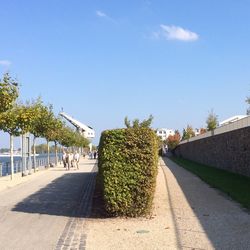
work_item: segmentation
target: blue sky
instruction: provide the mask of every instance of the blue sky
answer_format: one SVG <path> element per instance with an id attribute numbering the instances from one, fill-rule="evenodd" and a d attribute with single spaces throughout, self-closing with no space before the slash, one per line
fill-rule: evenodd
<path id="1" fill-rule="evenodd" d="M 154 116 L 153 127 L 164 127 L 182 130 L 188 123 L 195 128 L 205 126 L 205 121 L 209 111 L 213 108 L 220 121 L 237 114 L 245 114 L 247 106 L 244 102 L 246 96 L 250 95 L 250 27 L 250 0 L 201 0 L 181 0 L 136 0 L 132 1 L 102 0 L 98 1 L 92 0 L 79 1 L 53 0 L 34 1 L 2 0 L 0 11 L 1 20 L 0 25 L 1 34 L 0 45 L 0 76 L 8 69 L 13 76 L 17 77 L 21 85 L 20 96 L 23 101 L 41 96 L 45 103 L 52 103 L 57 114 L 63 106 L 65 112 L 84 123 L 88 124 L 96 130 L 97 136 L 93 143 L 98 144 L 100 132 L 110 128 L 123 127 L 124 117 L 144 119 L 151 114 Z M 8 136 L 1 134 L 1 147 L 8 145 Z"/>

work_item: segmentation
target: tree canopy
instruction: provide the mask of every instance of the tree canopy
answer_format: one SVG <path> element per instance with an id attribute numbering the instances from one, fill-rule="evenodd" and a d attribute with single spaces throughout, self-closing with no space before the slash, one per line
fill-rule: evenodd
<path id="1" fill-rule="evenodd" d="M 190 138 L 195 136 L 195 133 L 192 127 L 193 126 L 187 125 L 186 129 L 183 129 L 182 141 L 183 140 L 190 139 Z"/>
<path id="2" fill-rule="evenodd" d="M 151 114 L 148 119 L 146 119 L 141 122 L 140 122 L 138 118 L 137 118 L 132 121 L 132 124 L 131 122 L 126 115 L 126 118 L 125 116 L 124 123 L 127 128 L 136 128 L 143 127 L 150 128 L 151 125 L 153 120 L 153 116 Z"/>
<path id="3" fill-rule="evenodd" d="M 215 111 L 211 110 L 207 118 L 206 122 L 207 126 L 207 130 L 210 131 L 215 129 L 218 125 L 218 116 L 213 112 Z"/>
<path id="4" fill-rule="evenodd" d="M 10 134 L 11 135 L 18 136 L 25 133 L 30 132 L 32 127 L 33 121 L 36 115 L 36 112 L 30 104 L 18 104 L 20 105 L 16 105 L 11 109 L 5 112 L 1 113 L 0 114 L 0 129 Z"/>
<path id="5" fill-rule="evenodd" d="M 69 127 L 64 126 L 61 130 L 61 135 L 59 139 L 59 143 L 64 146 L 67 147 L 74 146 L 81 147 L 85 147 L 89 145 L 89 141 L 81 135 L 78 132 L 74 131 Z"/>
<path id="6" fill-rule="evenodd" d="M 48 142 L 52 140 L 55 144 L 60 143 L 64 146 L 68 147 L 73 146 L 81 147 L 85 147 L 89 145 L 89 141 L 80 134 L 72 129 L 66 126 L 64 122 L 60 118 L 55 116 L 53 110 L 53 105 L 44 105 L 40 97 L 36 101 L 29 102 L 16 104 L 15 101 L 18 96 L 18 90 L 17 85 L 7 73 L 0 83 L 0 129 L 8 133 L 13 136 L 19 136 L 28 132 L 32 133 L 36 139 L 38 137 L 45 138 Z"/>
<path id="7" fill-rule="evenodd" d="M 246 102 L 246 103 L 250 105 L 250 97 L 247 97 Z M 249 115 L 250 115 L 250 106 L 247 110 L 246 114 Z"/>
<path id="8" fill-rule="evenodd" d="M 167 139 L 166 138 L 166 143 L 169 149 L 172 150 L 180 143 L 181 138 L 180 134 L 178 130 L 176 130 L 174 135 L 169 135 Z"/>
<path id="9" fill-rule="evenodd" d="M 0 112 L 4 112 L 12 108 L 15 102 L 19 95 L 18 84 L 14 79 L 10 77 L 9 73 L 4 74 L 2 81 L 0 78 Z"/>

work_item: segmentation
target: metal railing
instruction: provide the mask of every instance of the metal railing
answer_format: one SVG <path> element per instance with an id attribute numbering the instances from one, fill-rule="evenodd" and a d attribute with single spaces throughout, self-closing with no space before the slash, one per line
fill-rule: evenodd
<path id="1" fill-rule="evenodd" d="M 0 163 L 0 177 L 7 176 L 11 174 L 11 167 L 10 162 L 2 162 L 4 163 Z M 36 161 L 36 169 L 40 170 L 45 169 L 48 164 L 49 166 L 47 157 L 42 157 L 44 158 L 37 158 Z M 14 173 L 18 173 L 22 172 L 22 159 L 19 160 L 15 161 L 14 162 L 14 167 L 13 165 L 14 171 Z M 54 164 L 56 161 L 56 157 L 54 156 L 50 156 L 50 163 Z M 32 169 L 34 172 L 34 162 L 32 158 Z M 26 168 L 26 172 L 27 171 L 30 169 Z"/>

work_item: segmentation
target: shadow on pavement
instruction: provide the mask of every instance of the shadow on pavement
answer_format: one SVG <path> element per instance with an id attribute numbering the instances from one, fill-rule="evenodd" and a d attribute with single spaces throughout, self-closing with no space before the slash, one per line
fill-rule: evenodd
<path id="1" fill-rule="evenodd" d="M 96 173 L 68 173 L 59 178 L 56 179 L 46 186 L 35 193 L 26 198 L 15 206 L 12 210 L 16 212 L 33 213 L 52 215 L 60 216 L 79 217 L 88 217 L 90 210 L 91 202 L 91 198 L 94 187 L 94 182 Z"/>
<path id="2" fill-rule="evenodd" d="M 250 249 L 250 215 L 243 210 L 239 205 L 231 201 L 229 197 L 210 187 L 193 174 L 174 163 L 167 158 L 162 158 L 165 163 L 177 181 L 189 204 L 207 236 L 215 248 L 216 249 Z M 174 207 L 170 197 L 171 209 L 175 222 L 175 228 L 178 240 L 180 246 L 182 241 L 180 230 L 183 231 L 180 224 L 178 224 L 178 219 L 182 217 L 181 210 L 179 211 L 178 207 Z M 195 238 L 196 233 L 202 233 L 200 232 L 195 232 L 195 229 L 189 229 L 187 233 L 189 233 Z M 171 193 L 168 181 L 166 180 L 168 192 Z M 172 193 L 170 196 L 176 195 Z"/>

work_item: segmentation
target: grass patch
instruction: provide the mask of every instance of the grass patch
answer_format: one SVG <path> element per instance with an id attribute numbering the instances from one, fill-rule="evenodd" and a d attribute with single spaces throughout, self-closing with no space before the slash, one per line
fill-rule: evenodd
<path id="1" fill-rule="evenodd" d="M 250 177 L 248 177 L 237 174 L 224 170 L 197 163 L 192 161 L 180 158 L 175 157 L 171 157 L 171 160 L 186 169 L 193 173 L 199 177 L 205 182 L 209 184 L 210 186 L 218 189 L 222 191 L 228 195 L 234 200 L 240 203 L 244 207 L 250 209 Z"/>

